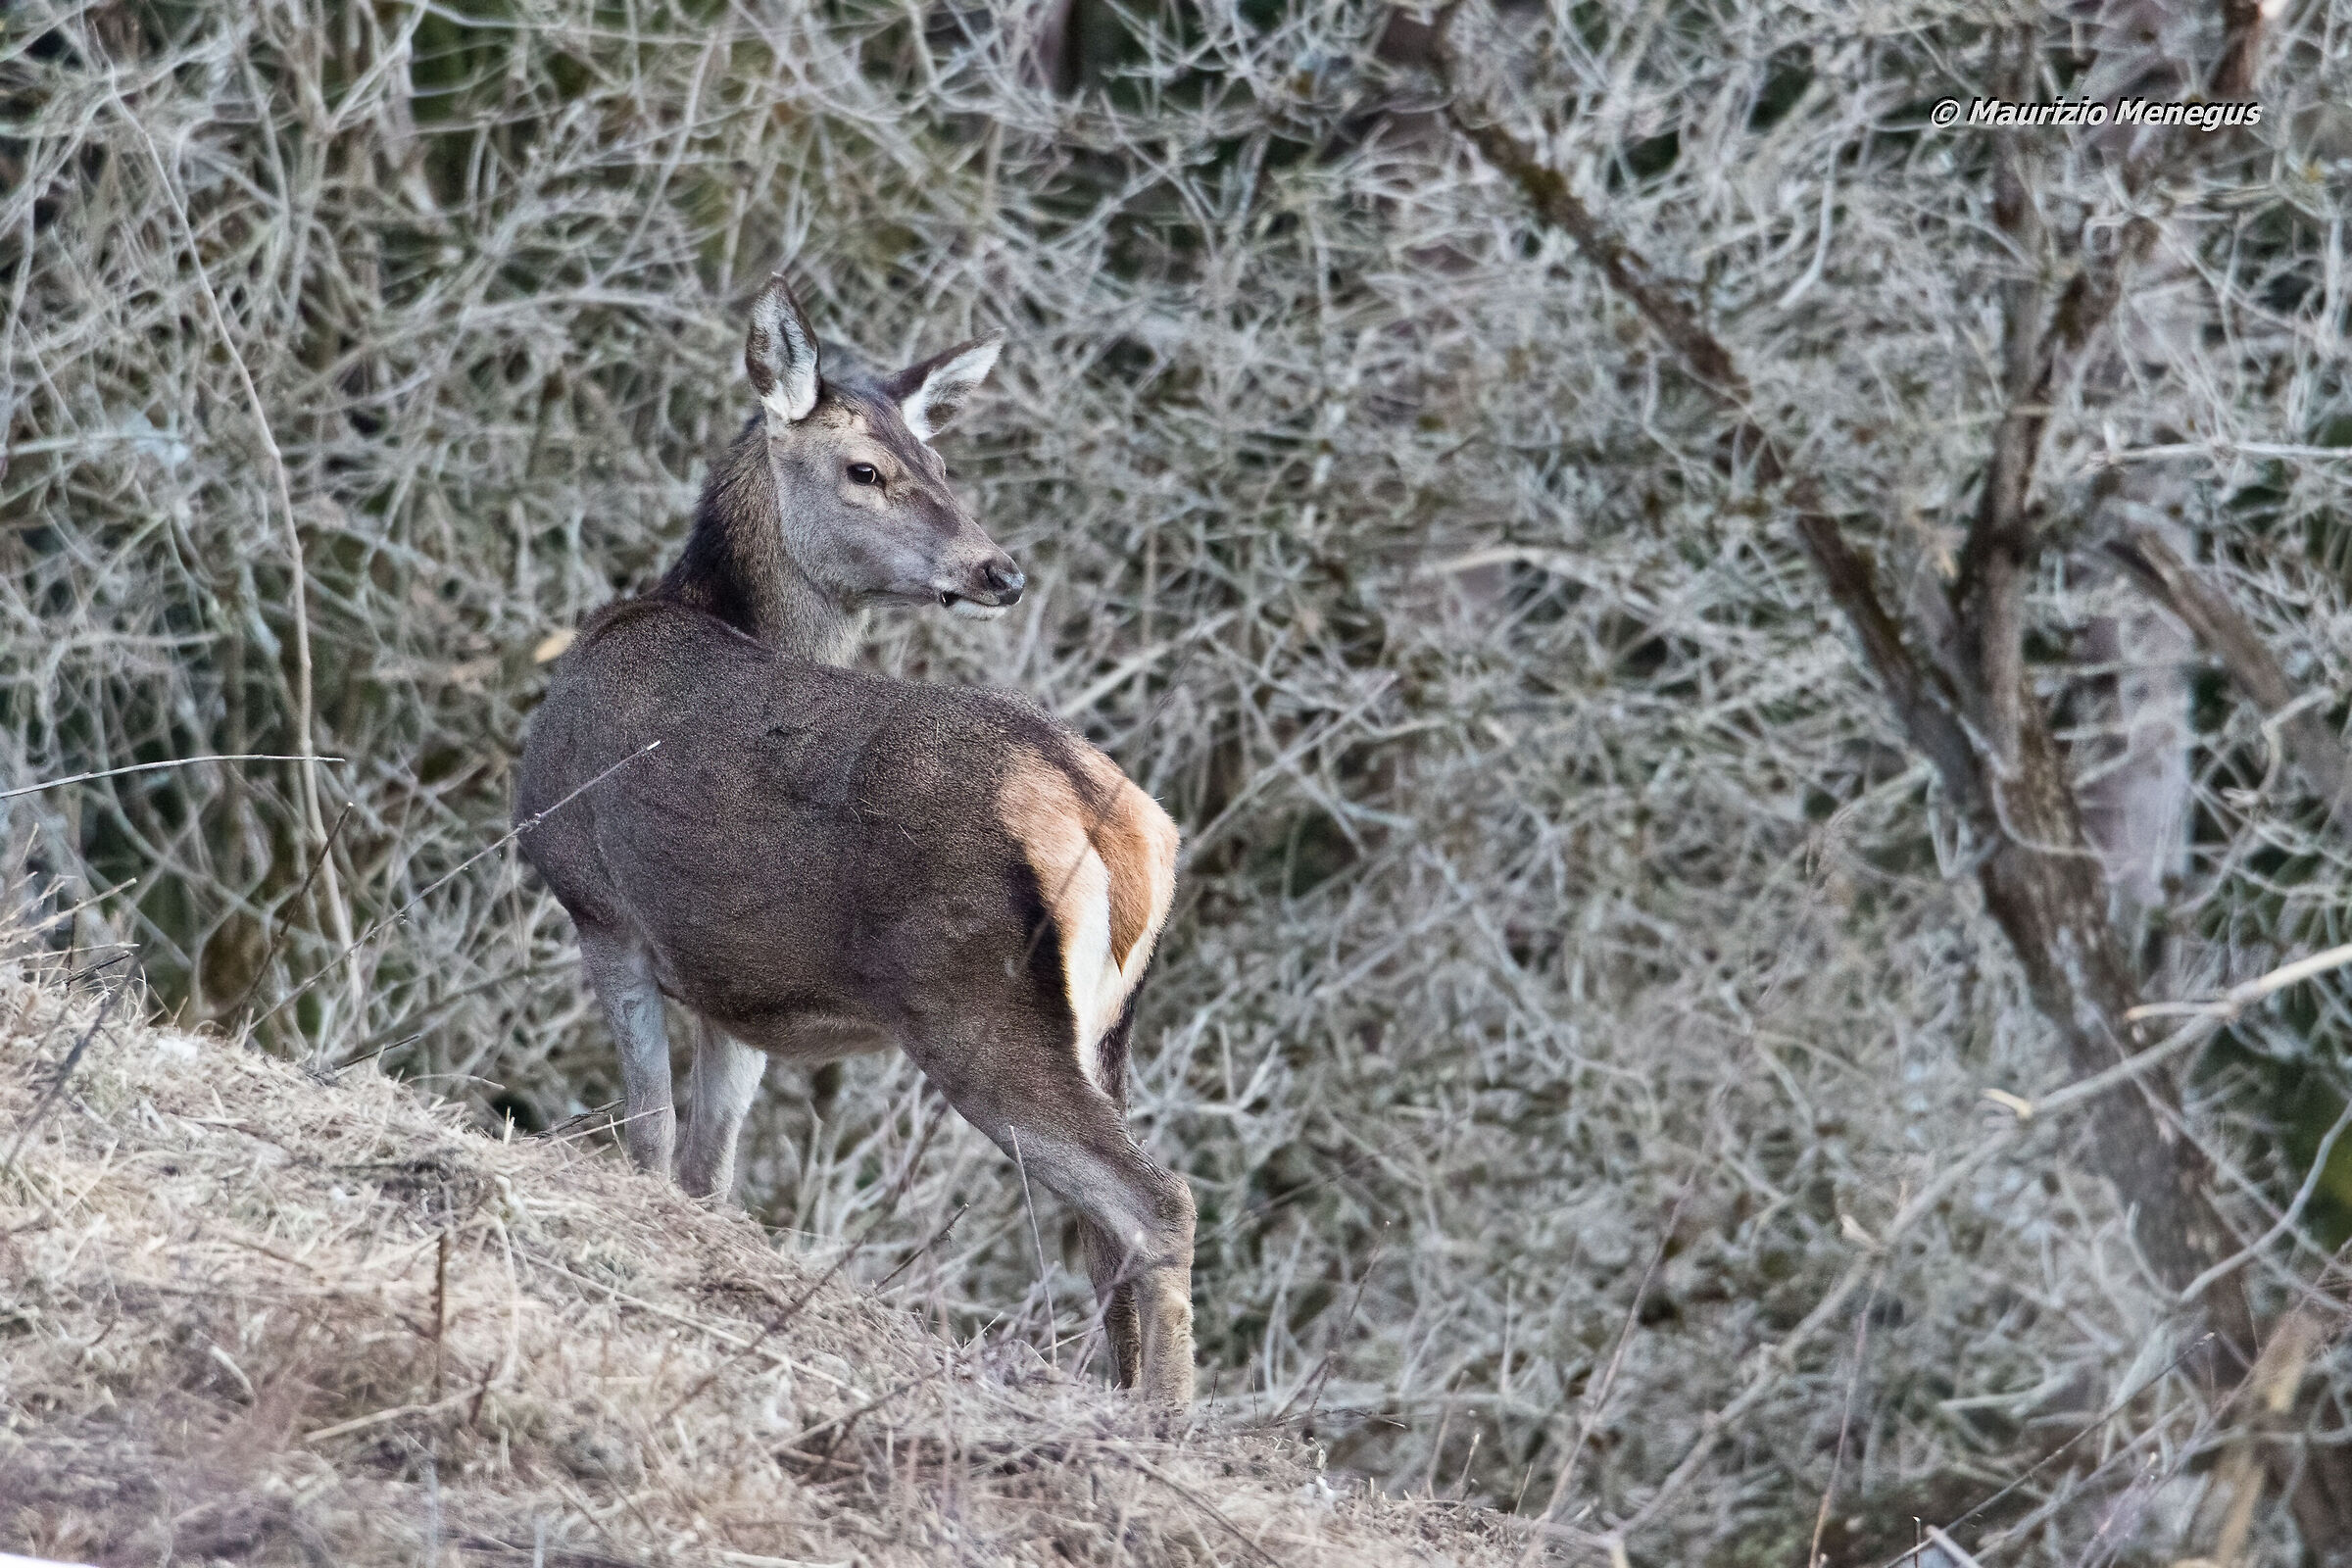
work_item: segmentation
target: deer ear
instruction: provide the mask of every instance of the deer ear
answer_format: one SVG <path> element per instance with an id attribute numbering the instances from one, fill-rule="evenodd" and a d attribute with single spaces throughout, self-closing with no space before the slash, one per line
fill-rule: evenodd
<path id="1" fill-rule="evenodd" d="M 785 422 L 796 422 L 809 415 L 818 397 L 818 343 L 783 273 L 777 272 L 769 278 L 752 304 L 745 359 L 751 383 L 767 411 Z"/>
<path id="2" fill-rule="evenodd" d="M 916 439 L 927 441 L 958 414 L 972 392 L 985 379 L 999 357 L 1004 341 L 1002 333 L 993 333 L 967 342 L 899 371 L 884 384 L 883 390 L 899 407 L 903 418 Z"/>

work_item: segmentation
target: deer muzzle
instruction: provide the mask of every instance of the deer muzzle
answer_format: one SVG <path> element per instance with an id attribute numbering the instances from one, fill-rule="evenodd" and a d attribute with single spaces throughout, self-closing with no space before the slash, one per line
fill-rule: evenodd
<path id="1" fill-rule="evenodd" d="M 1000 554 L 980 566 L 968 586 L 940 590 L 940 603 L 953 613 L 968 618 L 994 619 L 1020 601 L 1025 588 L 1026 576 L 1007 556 Z"/>

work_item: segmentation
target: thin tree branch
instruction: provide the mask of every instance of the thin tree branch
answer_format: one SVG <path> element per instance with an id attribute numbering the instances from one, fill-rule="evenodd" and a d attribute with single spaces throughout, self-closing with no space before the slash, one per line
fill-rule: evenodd
<path id="1" fill-rule="evenodd" d="M 2012 772 L 2034 738 L 2027 735 L 2032 704 L 2023 667 L 2023 588 L 2040 543 L 2029 504 L 2047 423 L 2054 356 L 2041 322 L 2042 303 L 2038 262 L 2045 238 L 2029 173 L 2029 138 L 2003 137 L 1998 144 L 1992 203 L 1994 223 L 2008 243 L 2013 273 L 2000 284 L 2003 319 L 2003 404 L 1977 508 L 1958 559 L 1951 598 L 1966 695 L 1973 699 L 1974 716 L 2003 775 Z M 2030 27 L 2009 41 L 2017 57 L 2004 74 L 2003 97 L 2020 98 L 2030 90 L 2033 38 Z"/>
<path id="2" fill-rule="evenodd" d="M 306 561 L 286 465 L 264 401 L 215 290 L 174 172 L 145 125 L 124 108 L 124 120 L 145 146 L 186 249 L 191 274 L 248 405 L 258 438 L 268 463 L 284 527 L 290 580 L 288 598 L 295 660 L 294 723 L 297 752 L 307 757 L 316 753 L 314 672 Z M 354 1020 L 365 1020 L 365 1000 L 352 933 L 351 916 L 330 853 L 331 841 L 321 809 L 317 761 L 307 761 L 298 773 L 298 797 L 306 829 L 321 850 L 322 892 L 331 935 L 345 960 L 348 997 Z"/>
<path id="3" fill-rule="evenodd" d="M 2298 695 L 2285 671 L 2249 621 L 2219 589 L 2204 580 L 2153 529 L 2137 528 L 2107 544 L 2106 551 L 2149 597 L 2175 615 L 2219 662 L 2243 696 L 2270 715 L 2287 758 L 2326 804 L 2337 831 L 2352 837 L 2352 754 L 2318 710 L 2297 706 Z"/>
<path id="4" fill-rule="evenodd" d="M 282 754 L 235 754 L 199 756 L 85 772 L 0 791 L 0 801 L 80 783 L 155 770 L 177 768 L 197 763 L 272 760 L 302 761 L 308 763 L 344 761 L 340 757 Z"/>

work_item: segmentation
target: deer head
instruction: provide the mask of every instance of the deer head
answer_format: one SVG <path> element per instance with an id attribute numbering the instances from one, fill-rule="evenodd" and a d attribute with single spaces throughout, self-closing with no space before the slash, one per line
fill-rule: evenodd
<path id="1" fill-rule="evenodd" d="M 876 381 L 823 377 L 817 340 L 782 273 L 770 277 L 752 306 L 745 364 L 762 411 L 760 422 L 784 562 L 826 599 L 848 610 L 887 602 L 937 604 L 957 614 L 993 619 L 1020 599 L 1026 577 L 951 492 L 944 463 L 927 442 L 951 421 L 993 367 L 1003 343 L 997 334 L 973 339 Z"/>

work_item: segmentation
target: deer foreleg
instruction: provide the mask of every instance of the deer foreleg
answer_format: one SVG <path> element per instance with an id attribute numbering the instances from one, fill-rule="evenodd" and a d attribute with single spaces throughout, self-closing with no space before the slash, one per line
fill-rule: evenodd
<path id="1" fill-rule="evenodd" d="M 678 1166 L 679 1184 L 690 1196 L 726 1200 L 732 1192 L 738 1137 L 768 1060 L 765 1054 L 735 1040 L 707 1020 L 697 1018 L 695 1051 L 687 1088 L 687 1119 Z"/>
<path id="2" fill-rule="evenodd" d="M 648 949 L 630 938 L 583 926 L 579 931 L 584 969 L 605 1012 L 619 1052 L 623 1089 L 623 1142 L 635 1163 L 642 1169 L 667 1174 L 671 1164 L 675 1128 L 668 1042 L 662 999 Z"/>

